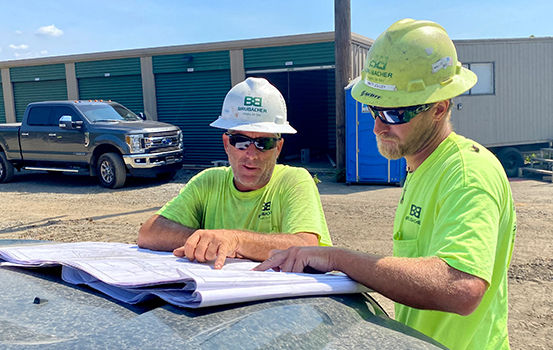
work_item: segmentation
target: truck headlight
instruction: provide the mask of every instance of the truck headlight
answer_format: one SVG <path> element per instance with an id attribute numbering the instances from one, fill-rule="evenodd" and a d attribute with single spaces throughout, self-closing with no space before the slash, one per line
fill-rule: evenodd
<path id="1" fill-rule="evenodd" d="M 126 135 L 126 143 L 128 144 L 131 153 L 142 153 L 144 152 L 144 148 L 142 144 L 143 134 L 130 134 Z"/>
<path id="2" fill-rule="evenodd" d="M 179 130 L 178 133 L 178 144 L 180 148 L 183 148 L 183 134 L 181 130 Z"/>

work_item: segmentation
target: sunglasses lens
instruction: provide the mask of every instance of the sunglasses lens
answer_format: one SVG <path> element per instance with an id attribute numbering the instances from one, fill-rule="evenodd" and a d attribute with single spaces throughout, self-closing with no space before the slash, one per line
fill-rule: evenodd
<path id="1" fill-rule="evenodd" d="M 372 106 L 368 106 L 371 113 L 375 121 L 377 117 L 385 124 L 404 124 L 409 122 L 413 118 L 420 113 L 424 112 L 430 109 L 433 104 L 428 104 L 424 105 L 420 105 L 416 106 L 406 107 L 395 109 L 386 109 Z"/>
<path id="2" fill-rule="evenodd" d="M 247 149 L 253 142 L 252 140 L 244 136 L 240 135 L 229 135 L 229 140 L 230 144 L 238 149 L 243 150 Z"/>
<path id="3" fill-rule="evenodd" d="M 379 111 L 380 115 L 384 117 L 387 122 L 391 124 L 396 124 L 403 123 L 404 118 L 403 120 L 404 111 L 402 110 L 389 110 L 385 111 Z"/>
<path id="4" fill-rule="evenodd" d="M 263 150 L 269 150 L 275 148 L 278 140 L 274 138 L 257 138 L 259 139 L 255 139 L 255 145 L 258 149 Z"/>
<path id="5" fill-rule="evenodd" d="M 259 138 L 253 139 L 243 135 L 235 135 L 229 134 L 229 141 L 231 145 L 240 150 L 245 150 L 253 143 L 256 148 L 261 151 L 266 151 L 275 148 L 279 139 L 275 138 Z"/>

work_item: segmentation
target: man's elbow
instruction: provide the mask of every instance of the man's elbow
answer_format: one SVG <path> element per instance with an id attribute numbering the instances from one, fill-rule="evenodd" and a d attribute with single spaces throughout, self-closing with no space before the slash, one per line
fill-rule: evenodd
<path id="1" fill-rule="evenodd" d="M 153 216 L 144 223 L 140 228 L 137 240 L 137 243 L 138 247 L 147 249 L 151 247 L 151 239 L 152 225 L 155 219 L 155 216 Z"/>
<path id="2" fill-rule="evenodd" d="M 310 246 L 318 246 L 319 244 L 319 237 L 317 234 L 304 232 L 305 233 L 297 233 L 296 235 L 300 237 L 303 241 L 303 244 L 297 244 L 295 245 Z"/>
<path id="3" fill-rule="evenodd" d="M 462 316 L 467 316 L 473 313 L 477 308 L 479 306 L 487 288 L 487 284 L 483 280 L 477 279 L 479 280 L 468 281 L 462 290 L 458 294 L 457 298 L 454 298 L 454 303 L 452 312 L 456 313 Z"/>

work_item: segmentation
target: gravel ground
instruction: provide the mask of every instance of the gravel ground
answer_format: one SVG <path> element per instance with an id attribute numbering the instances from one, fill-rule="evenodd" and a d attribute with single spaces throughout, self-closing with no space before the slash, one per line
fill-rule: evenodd
<path id="1" fill-rule="evenodd" d="M 5 204 L 0 221 L 0 239 L 37 239 L 63 242 L 92 241 L 135 243 L 140 225 L 167 201 L 174 197 L 196 170 L 181 170 L 175 179 L 169 182 L 160 182 L 154 179 L 129 179 L 124 188 L 117 190 L 110 190 L 100 187 L 96 179 L 85 176 L 67 175 L 52 175 L 36 172 L 18 173 L 11 184 L 0 184 L 0 193 Z M 539 180 L 512 179 L 511 184 L 516 204 L 518 220 L 518 230 L 512 262 L 509 272 L 509 326 L 511 349 L 550 349 L 553 341 L 553 224 L 553 183 Z M 390 186 L 345 185 L 334 182 L 332 177 L 318 174 L 322 181 L 319 185 L 322 201 L 334 245 L 374 254 L 390 255 L 392 251 L 391 235 L 395 208 L 401 192 L 400 187 Z M 393 317 L 393 303 L 381 296 L 376 297 L 383 306 Z"/>

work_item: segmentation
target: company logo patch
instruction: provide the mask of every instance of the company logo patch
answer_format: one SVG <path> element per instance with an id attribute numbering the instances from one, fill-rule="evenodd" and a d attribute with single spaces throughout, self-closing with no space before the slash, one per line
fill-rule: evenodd
<path id="1" fill-rule="evenodd" d="M 258 107 L 262 107 L 262 99 L 261 97 L 257 97 L 245 96 L 244 101 L 244 106 L 251 106 Z"/>
<path id="2" fill-rule="evenodd" d="M 422 209 L 421 207 L 415 205 L 411 205 L 410 210 L 410 214 L 404 218 L 406 219 L 404 220 L 420 225 L 421 222 L 420 217 Z"/>
<path id="3" fill-rule="evenodd" d="M 261 108 L 262 106 L 262 98 L 260 97 L 245 96 L 244 101 L 244 106 L 238 107 L 238 110 L 244 112 L 265 113 L 267 113 L 267 109 L 263 108 Z"/>
<path id="4" fill-rule="evenodd" d="M 260 218 L 267 217 L 271 215 L 271 202 L 266 202 L 262 205 L 261 212 L 258 216 L 258 218 Z"/>
<path id="5" fill-rule="evenodd" d="M 366 91 L 362 91 L 360 96 L 362 97 L 365 96 L 370 98 L 379 99 L 382 97 L 380 96 Z"/>
<path id="6" fill-rule="evenodd" d="M 421 210 L 423 208 L 413 205 L 411 205 L 410 214 L 412 216 L 417 217 L 415 218 L 420 218 Z"/>

